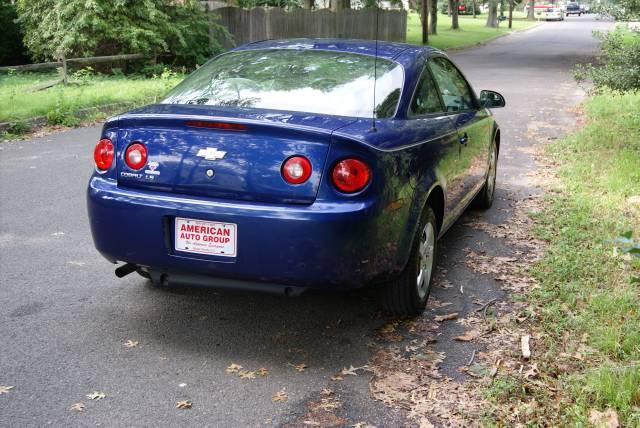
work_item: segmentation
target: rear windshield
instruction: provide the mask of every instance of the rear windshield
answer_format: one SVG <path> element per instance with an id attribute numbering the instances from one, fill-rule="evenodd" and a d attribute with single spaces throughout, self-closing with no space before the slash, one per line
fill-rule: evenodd
<path id="1" fill-rule="evenodd" d="M 199 68 L 169 93 L 162 103 L 173 104 L 193 104 L 229 107 L 270 109 L 369 118 L 373 116 L 374 93 L 374 57 L 351 53 L 315 50 L 253 50 L 234 52 L 223 55 Z M 376 117 L 386 118 L 394 115 L 400 97 L 404 74 L 401 65 L 378 57 L 376 69 Z"/>

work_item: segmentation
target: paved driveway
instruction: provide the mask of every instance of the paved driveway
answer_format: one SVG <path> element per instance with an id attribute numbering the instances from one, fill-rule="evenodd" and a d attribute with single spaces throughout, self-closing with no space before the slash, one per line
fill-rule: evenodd
<path id="1" fill-rule="evenodd" d="M 371 294 L 311 294 L 292 299 L 197 289 L 154 290 L 136 274 L 117 280 L 110 265 L 94 251 L 87 223 L 84 192 L 92 167 L 91 153 L 100 131 L 94 127 L 78 129 L 34 140 L 0 144 L 0 385 L 16 387 L 0 397 L 0 426 L 141 425 L 181 425 L 240 426 L 301 424 L 323 388 L 331 384 L 342 404 L 333 423 L 345 425 L 366 422 L 379 426 L 400 425 L 406 415 L 370 398 L 367 372 L 333 383 L 330 378 L 345 367 L 366 365 L 375 330 L 383 324 Z M 592 58 L 596 44 L 590 32 L 607 25 L 586 17 L 542 25 L 530 31 L 505 37 L 480 48 L 453 54 L 477 89 L 496 89 L 505 95 L 509 107 L 495 112 L 502 127 L 502 149 L 496 207 L 481 216 L 486 222 L 499 223 L 509 219 L 512 204 L 532 192 L 528 173 L 535 168 L 529 149 L 535 142 L 531 127 L 552 138 L 561 134 L 563 126 L 572 124 L 572 114 L 566 109 L 580 100 L 581 94 L 571 78 L 572 64 Z M 452 302 L 451 309 L 464 313 L 472 310 L 471 298 L 506 298 L 492 279 L 474 273 L 464 266 L 464 247 L 501 248 L 502 244 L 458 223 L 444 238 L 441 264 L 454 288 L 433 290 L 434 299 Z M 471 345 L 449 340 L 461 328 L 452 322 L 441 327 L 436 349 L 448 352 L 442 369 L 452 376 L 460 376 L 456 368 L 470 358 Z M 233 362 L 249 370 L 268 369 L 269 375 L 255 379 L 241 379 L 224 371 Z M 185 398 L 194 402 L 191 410 L 177 410 L 174 403 Z M 285 403 L 274 403 L 271 396 L 284 389 L 289 398 Z M 95 391 L 105 392 L 107 397 L 95 402 L 85 396 Z M 74 412 L 69 408 L 80 401 L 87 405 L 83 413 Z M 292 367 L 302 362 L 309 367 L 302 373 Z M 128 339 L 139 343 L 130 349 L 123 345 Z M 434 317 L 432 309 L 424 317 Z"/>

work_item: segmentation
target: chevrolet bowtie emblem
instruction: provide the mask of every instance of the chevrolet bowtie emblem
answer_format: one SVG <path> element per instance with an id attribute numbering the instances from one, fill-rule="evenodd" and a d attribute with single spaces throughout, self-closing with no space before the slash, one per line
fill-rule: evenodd
<path id="1" fill-rule="evenodd" d="M 207 147 L 206 149 L 200 149 L 197 154 L 198 157 L 202 157 L 207 160 L 218 160 L 224 158 L 227 152 L 223 151 L 220 151 L 215 148 L 211 148 Z"/>

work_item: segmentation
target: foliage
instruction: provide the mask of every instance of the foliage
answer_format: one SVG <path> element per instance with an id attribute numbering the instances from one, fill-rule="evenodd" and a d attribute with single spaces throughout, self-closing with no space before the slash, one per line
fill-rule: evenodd
<path id="1" fill-rule="evenodd" d="M 627 21 L 640 19 L 640 0 L 612 0 L 608 1 L 599 1 L 592 6 L 593 11 L 601 14 L 611 16 L 620 21 Z"/>
<path id="2" fill-rule="evenodd" d="M 589 64 L 576 66 L 575 77 L 579 82 L 590 78 L 597 89 L 607 88 L 620 91 L 627 91 L 640 89 L 640 35 L 620 29 L 607 33 L 595 33 L 595 36 L 602 40 L 602 55 L 600 64 Z"/>
<path id="3" fill-rule="evenodd" d="M 22 64 L 28 61 L 28 57 L 26 54 L 26 49 L 23 44 L 22 40 L 23 36 L 22 32 L 16 22 L 17 16 L 15 6 L 11 4 L 9 0 L 0 0 L 0 28 L 2 28 L 2 39 L 0 42 L 0 65 L 17 65 Z"/>
<path id="4" fill-rule="evenodd" d="M 550 347 L 559 347 L 558 351 L 580 356 L 574 358 L 576 366 L 560 376 L 558 387 L 566 419 L 575 421 L 571 425 L 586 425 L 590 410 L 612 408 L 620 417 L 622 426 L 640 426 L 638 379 L 640 375 L 640 297 L 637 286 L 628 280 L 630 276 L 637 276 L 640 271 L 638 260 L 612 248 L 613 238 L 631 229 L 636 236 L 640 231 L 640 206 L 634 197 L 640 195 L 640 140 L 637 133 L 640 128 L 640 93 L 622 93 L 603 92 L 586 102 L 587 125 L 575 134 L 548 147 L 549 152 L 559 165 L 560 191 L 551 194 L 545 211 L 539 218 L 538 236 L 550 242 L 547 253 L 533 270 L 541 285 L 531 298 L 541 310 L 540 320 Z M 549 356 L 550 360 L 563 359 L 559 354 Z"/>
<path id="5" fill-rule="evenodd" d="M 209 42 L 209 18 L 196 0 L 186 0 L 174 3 L 168 0 L 68 0 L 63 2 L 55 0 L 21 0 L 18 4 L 19 21 L 25 32 L 25 42 L 35 60 L 57 58 L 63 53 L 67 56 L 94 56 L 130 53 L 140 53 L 148 55 L 172 54 L 177 62 L 193 65 L 201 63 L 221 48 L 218 44 Z M 221 26 L 213 24 L 216 29 Z"/>
<path id="6" fill-rule="evenodd" d="M 197 0 L 189 0 L 166 8 L 167 14 L 171 21 L 171 30 L 167 35 L 165 39 L 173 59 L 173 64 L 186 66 L 192 68 L 197 65 L 202 65 L 213 56 L 223 52 L 223 47 L 220 42 L 231 37 L 225 27 L 212 20 L 202 8 Z M 211 26 L 214 37 L 210 38 L 209 30 Z"/>

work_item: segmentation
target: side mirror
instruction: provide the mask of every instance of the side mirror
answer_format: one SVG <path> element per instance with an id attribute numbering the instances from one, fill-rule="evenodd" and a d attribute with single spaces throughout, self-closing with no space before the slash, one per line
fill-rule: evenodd
<path id="1" fill-rule="evenodd" d="M 480 101 L 481 107 L 486 108 L 494 108 L 505 107 L 506 103 L 503 96 L 497 92 L 489 90 L 482 90 L 480 93 Z"/>

